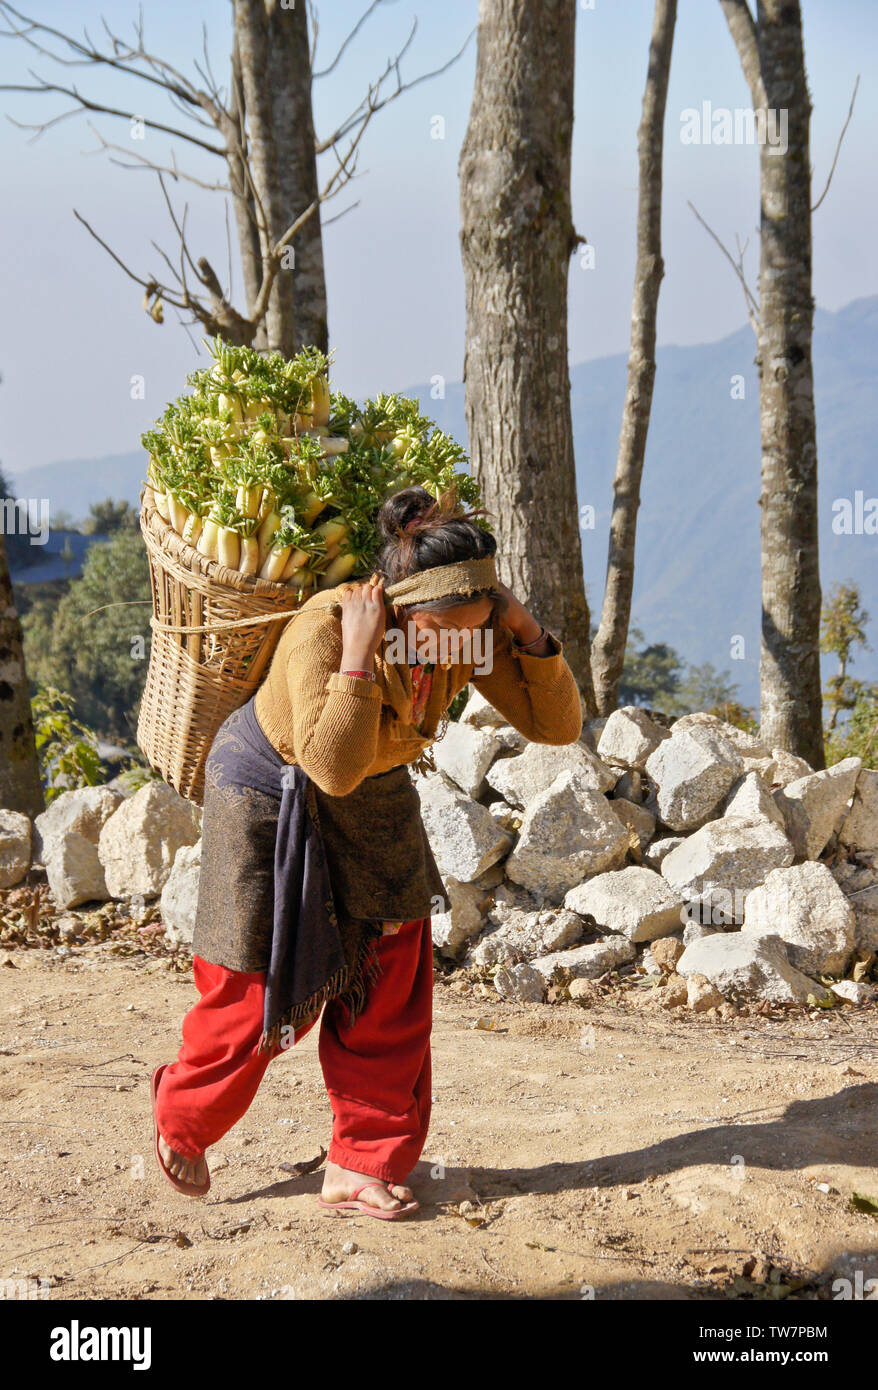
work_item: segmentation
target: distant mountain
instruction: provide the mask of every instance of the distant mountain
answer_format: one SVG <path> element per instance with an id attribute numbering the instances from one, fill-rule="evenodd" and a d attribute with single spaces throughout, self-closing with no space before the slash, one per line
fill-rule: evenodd
<path id="1" fill-rule="evenodd" d="M 760 439 L 755 344 L 748 326 L 714 344 L 660 349 L 640 508 L 632 620 L 650 640 L 668 642 L 689 661 L 729 670 L 746 703 L 757 704 L 760 627 L 759 520 Z M 853 579 L 860 584 L 864 602 L 876 621 L 875 581 L 878 535 L 833 533 L 834 501 L 878 495 L 874 442 L 878 436 L 878 296 L 855 301 L 836 313 L 816 311 L 814 345 L 821 504 L 821 575 L 825 592 L 834 581 Z M 579 503 L 595 507 L 595 529 L 582 532 L 583 561 L 590 605 L 597 618 L 602 597 L 617 441 L 625 390 L 627 358 L 624 354 L 578 364 L 570 370 Z M 145 459 L 140 451 L 93 461 L 82 460 L 44 466 L 21 475 L 16 484 L 21 495 L 51 498 L 52 507 L 83 516 L 91 503 L 112 495 L 137 503 Z M 462 384 L 447 384 L 444 399 L 433 399 L 428 386 L 412 386 L 403 392 L 419 398 L 423 411 L 461 441 L 466 439 Z M 857 655 L 853 675 L 878 680 L 878 656 L 872 652 Z M 743 638 L 744 660 L 732 659 L 729 652 L 734 638 Z M 878 629 L 874 621 L 869 636 L 878 649 Z"/>

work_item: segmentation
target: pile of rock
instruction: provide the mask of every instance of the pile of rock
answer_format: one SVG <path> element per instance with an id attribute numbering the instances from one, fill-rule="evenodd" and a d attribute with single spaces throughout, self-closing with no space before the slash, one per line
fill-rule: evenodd
<path id="1" fill-rule="evenodd" d="M 816 773 L 801 759 L 764 747 L 757 738 L 704 712 L 688 715 L 669 725 L 632 706 L 585 725 L 579 742 L 561 747 L 527 742 L 476 692 L 433 751 L 437 773 L 416 777 L 425 825 L 451 900 L 451 911 L 433 918 L 434 943 L 441 955 L 492 980 L 501 997 L 525 1001 L 545 1000 L 553 986 L 566 985 L 572 998 L 621 965 L 657 976 L 663 1003 L 701 1009 L 747 997 L 778 1003 L 874 1000 L 878 994 L 864 979 L 878 950 L 878 774 L 853 757 Z"/>
<path id="2" fill-rule="evenodd" d="M 171 939 L 191 940 L 191 920 L 194 916 L 200 855 L 201 812 L 162 782 L 153 780 L 128 797 L 110 785 L 63 792 L 33 823 L 23 814 L 0 810 L 0 888 L 19 884 L 33 865 L 44 867 L 50 892 L 56 907 L 65 912 L 86 903 L 117 901 L 147 902 L 161 895 L 162 916 Z"/>
<path id="3" fill-rule="evenodd" d="M 474 691 L 462 716 L 433 747 L 437 772 L 415 777 L 425 826 L 451 901 L 450 911 L 432 917 L 434 944 L 441 956 L 489 981 L 503 998 L 526 1001 L 587 995 L 596 981 L 619 969 L 655 976 L 662 1004 L 700 1010 L 747 997 L 777 1003 L 871 1002 L 878 992 L 866 979 L 878 952 L 878 774 L 850 757 L 823 772 L 706 713 L 689 714 L 670 725 L 633 706 L 586 724 L 579 742 L 559 747 L 529 742 Z M 200 868 L 201 812 L 156 780 L 127 798 L 113 785 L 65 792 L 37 820 L 0 810 L 0 889 L 20 882 L 33 864 L 44 866 L 53 900 L 61 912 L 94 902 L 157 900 L 170 941 L 191 943 Z"/>

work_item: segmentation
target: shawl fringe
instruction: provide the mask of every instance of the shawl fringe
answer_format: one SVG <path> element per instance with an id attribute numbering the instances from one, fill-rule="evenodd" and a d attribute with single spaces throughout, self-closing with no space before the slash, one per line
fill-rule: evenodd
<path id="1" fill-rule="evenodd" d="M 326 1003 L 335 998 L 346 1007 L 349 1024 L 353 1024 L 366 1005 L 370 986 L 376 982 L 381 973 L 377 952 L 377 941 L 383 933 L 382 924 L 374 924 L 372 935 L 363 933 L 353 965 L 347 964 L 330 976 L 323 986 L 299 1004 L 292 1006 L 275 1022 L 271 1029 L 262 1033 L 257 1046 L 257 1053 L 269 1052 L 284 1046 L 283 1039 L 288 1030 L 295 1030 L 306 1025 L 315 1018 Z"/>

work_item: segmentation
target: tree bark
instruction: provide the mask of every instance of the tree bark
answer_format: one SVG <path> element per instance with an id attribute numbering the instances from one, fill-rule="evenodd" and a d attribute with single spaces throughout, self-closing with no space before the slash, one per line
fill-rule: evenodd
<path id="1" fill-rule="evenodd" d="M 22 812 L 32 817 L 42 812 L 45 806 L 35 745 L 27 675 L 25 665 L 21 624 L 15 607 L 4 538 L 0 533 L 0 808 Z"/>
<path id="2" fill-rule="evenodd" d="M 605 716 L 617 707 L 630 619 L 634 574 L 637 515 L 656 368 L 655 357 L 657 309 L 664 266 L 661 251 L 661 225 L 663 130 L 677 6 L 676 0 L 656 0 L 648 67 L 638 139 L 639 183 L 637 226 L 637 248 L 627 380 L 614 483 L 614 502 L 610 528 L 606 582 L 600 624 L 592 648 L 592 665 L 598 711 Z"/>
<path id="3" fill-rule="evenodd" d="M 754 106 L 787 113 L 787 149 L 763 140 L 760 147 L 761 234 L 757 360 L 759 370 L 762 455 L 761 477 L 762 636 L 760 669 L 762 734 L 764 742 L 804 757 L 816 770 L 825 767 L 819 657 L 821 598 L 819 563 L 816 425 L 813 390 L 812 335 L 814 302 L 812 292 L 811 188 L 809 133 L 811 109 L 805 69 L 799 0 L 758 0 L 755 24 L 744 0 L 721 0 L 750 88 Z"/>
<path id="4" fill-rule="evenodd" d="M 319 197 L 312 102 L 312 82 L 306 5 L 302 3 L 289 10 L 275 4 L 268 23 L 271 44 L 268 80 L 271 91 L 276 148 L 282 153 L 278 163 L 282 219 L 288 227 Z M 327 300 L 320 210 L 319 206 L 294 237 L 294 266 L 288 270 L 281 269 L 280 275 L 291 277 L 295 312 L 294 339 L 296 352 L 303 346 L 313 346 L 328 352 Z"/>
<path id="5" fill-rule="evenodd" d="M 596 713 L 589 650 L 589 613 L 584 589 L 571 418 L 567 336 L 567 283 L 570 256 L 581 240 L 573 228 L 570 197 L 570 165 L 573 113 L 575 0 L 480 0 L 476 75 L 470 118 L 460 157 L 461 243 L 466 292 L 465 397 L 472 468 L 498 537 L 498 569 L 503 580 L 565 644 L 565 655 L 576 677 L 588 716 Z"/>

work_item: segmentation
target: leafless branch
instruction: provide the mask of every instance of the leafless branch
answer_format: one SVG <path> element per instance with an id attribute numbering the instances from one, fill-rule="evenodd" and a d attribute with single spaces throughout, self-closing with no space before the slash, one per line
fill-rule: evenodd
<path id="1" fill-rule="evenodd" d="M 316 141 L 316 154 L 321 154 L 342 139 L 356 126 L 361 123 L 364 128 L 376 113 L 403 94 L 425 81 L 431 80 L 448 70 L 462 55 L 476 31 L 471 30 L 458 51 L 442 65 L 409 81 L 404 81 L 401 76 L 400 63 L 414 37 L 417 24 L 415 19 L 408 37 L 400 52 L 393 58 L 388 59 L 384 71 L 375 83 L 370 83 L 367 94 L 355 109 L 346 117 L 329 138 Z M 380 98 L 382 86 L 392 73 L 396 74 L 397 83 L 396 88 L 384 97 Z"/>
<path id="2" fill-rule="evenodd" d="M 812 214 L 817 210 L 826 196 L 835 170 L 844 137 L 851 120 L 860 79 L 858 73 L 854 86 L 847 116 L 840 133 L 829 173 L 823 192 L 811 209 Z"/>
<path id="3" fill-rule="evenodd" d="M 729 262 L 741 284 L 744 294 L 749 321 L 755 335 L 758 329 L 759 306 L 747 283 L 743 268 L 743 257 L 749 243 L 747 240 L 742 248 L 737 237 L 738 260 L 736 261 L 718 236 L 706 222 L 691 202 L 687 200 L 688 205 L 698 220 L 712 238 Z"/>
<path id="4" fill-rule="evenodd" d="M 383 1 L 381 0 L 372 0 L 367 8 L 342 42 L 332 62 L 324 69 L 317 71 L 313 70 L 313 62 L 316 55 L 316 47 L 311 56 L 312 66 L 312 78 L 316 79 L 327 75 L 334 70 L 347 48 L 371 15 Z"/>
<path id="5" fill-rule="evenodd" d="M 747 0 L 719 0 L 726 19 L 729 30 L 736 47 L 754 107 L 763 108 L 768 106 L 762 76 L 756 24 Z"/>

